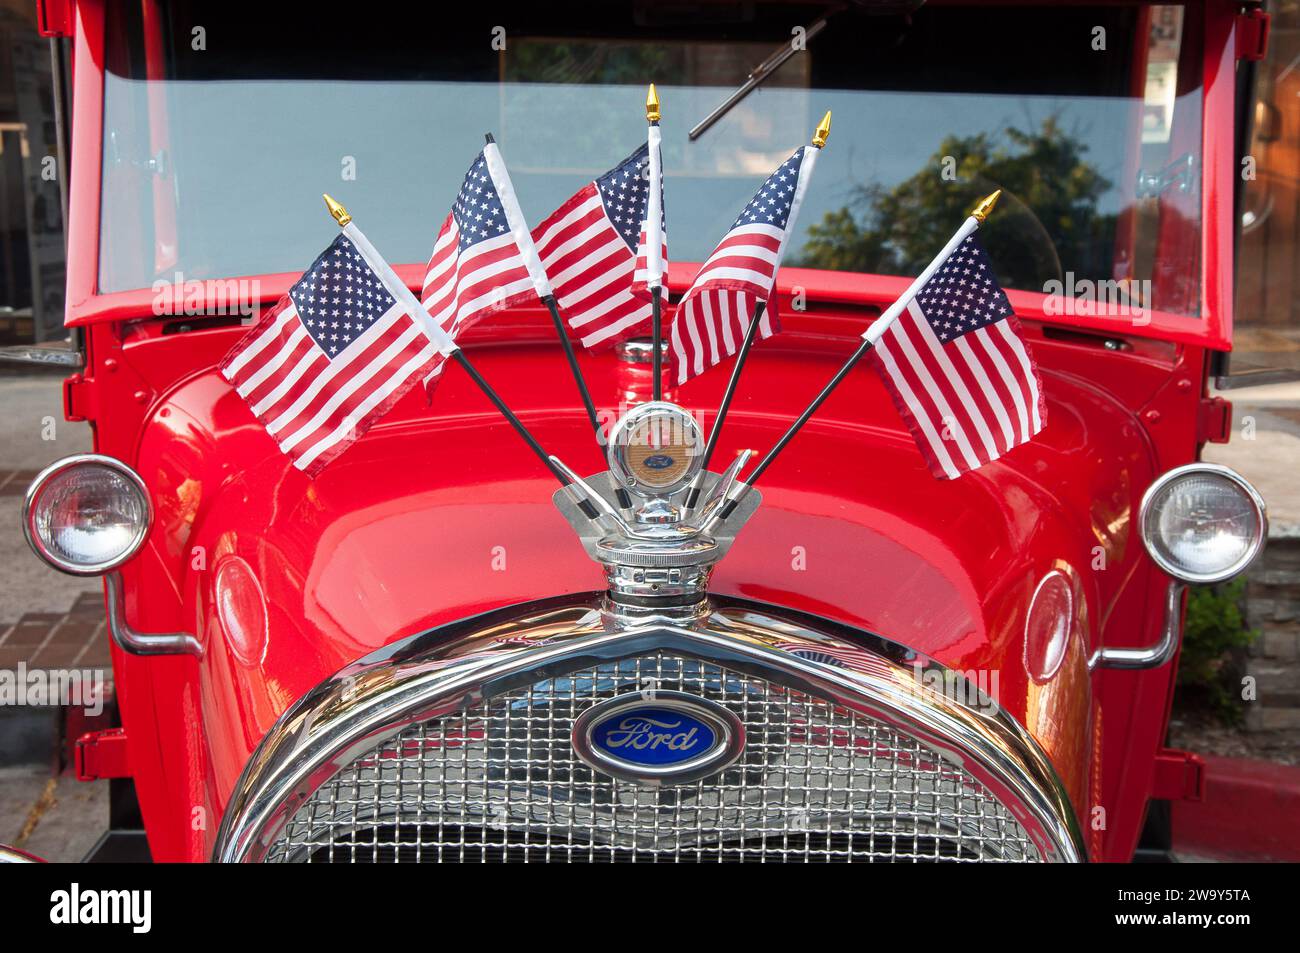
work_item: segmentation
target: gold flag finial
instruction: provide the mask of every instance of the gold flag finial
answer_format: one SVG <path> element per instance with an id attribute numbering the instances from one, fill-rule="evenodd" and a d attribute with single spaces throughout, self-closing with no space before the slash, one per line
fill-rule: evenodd
<path id="1" fill-rule="evenodd" d="M 659 122 L 661 117 L 660 112 L 660 104 L 655 84 L 651 83 L 648 92 L 646 102 L 646 116 L 648 122 Z"/>
<path id="2" fill-rule="evenodd" d="M 993 193 L 981 200 L 971 213 L 969 214 L 982 224 L 994 209 L 1002 193 L 1000 188 Z"/>
<path id="3" fill-rule="evenodd" d="M 345 227 L 353 220 L 345 208 L 328 194 L 323 194 L 323 198 L 331 215 L 336 221 L 340 227 Z"/>
<path id="4" fill-rule="evenodd" d="M 828 110 L 823 117 L 816 129 L 812 139 L 812 145 L 819 148 L 824 146 L 828 138 L 831 126 L 831 111 Z"/>

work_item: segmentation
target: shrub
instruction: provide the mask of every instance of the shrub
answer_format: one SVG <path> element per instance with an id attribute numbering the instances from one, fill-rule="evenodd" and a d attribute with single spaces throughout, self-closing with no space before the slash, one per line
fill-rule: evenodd
<path id="1" fill-rule="evenodd" d="M 1243 717 L 1239 676 L 1240 660 L 1244 650 L 1259 636 L 1257 631 L 1247 629 L 1241 608 L 1246 582 L 1243 577 L 1224 584 L 1193 587 L 1189 590 L 1178 678 L 1179 693 L 1199 702 L 1217 719 L 1227 724 L 1239 724 Z"/>

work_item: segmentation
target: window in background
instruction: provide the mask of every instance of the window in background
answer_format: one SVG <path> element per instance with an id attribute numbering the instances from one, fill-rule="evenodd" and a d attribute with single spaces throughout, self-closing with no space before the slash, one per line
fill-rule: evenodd
<path id="1" fill-rule="evenodd" d="M 1300 373 L 1300 0 L 1285 0 L 1268 4 L 1272 19 L 1267 58 L 1255 66 L 1255 89 L 1252 104 L 1253 132 L 1245 153 L 1254 166 L 1254 178 L 1244 181 L 1240 239 L 1238 243 L 1234 346 L 1230 364 L 1235 387 L 1252 382 L 1264 383 L 1279 377 L 1276 371 L 1289 371 L 1288 378 Z"/>
<path id="2" fill-rule="evenodd" d="M 0 5 L 0 344 L 23 344 L 64 338 L 65 251 L 62 210 L 58 182 L 54 176 L 55 130 L 50 41 L 39 36 L 34 23 L 35 5 L 25 0 L 4 0 Z"/>

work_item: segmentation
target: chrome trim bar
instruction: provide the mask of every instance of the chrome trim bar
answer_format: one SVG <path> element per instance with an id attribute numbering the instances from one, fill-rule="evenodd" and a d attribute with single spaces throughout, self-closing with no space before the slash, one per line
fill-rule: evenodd
<path id="1" fill-rule="evenodd" d="M 12 345 L 0 347 L 0 360 L 34 365 L 75 369 L 84 366 L 84 358 L 81 352 L 70 347 L 57 345 L 47 346 Z"/>
<path id="2" fill-rule="evenodd" d="M 1165 614 L 1161 639 L 1155 645 L 1145 648 L 1098 648 L 1088 662 L 1089 671 L 1098 667 L 1116 669 L 1139 670 L 1159 667 L 1172 659 L 1178 646 L 1182 629 L 1182 601 L 1186 586 L 1183 582 L 1174 581 L 1169 584 L 1166 597 Z"/>
<path id="3" fill-rule="evenodd" d="M 113 639 L 121 649 L 129 654 L 140 656 L 169 655 L 190 655 L 201 657 L 203 653 L 202 646 L 196 637 L 187 633 L 142 633 L 131 628 L 126 619 L 122 595 L 122 579 L 119 571 L 111 571 L 104 576 L 107 599 L 107 614 L 108 626 Z"/>
<path id="4" fill-rule="evenodd" d="M 697 615 L 657 613 L 634 619 L 613 611 L 600 597 L 578 596 L 514 607 L 457 622 L 385 647 L 336 673 L 284 712 L 252 755 L 228 799 L 212 858 L 222 862 L 256 862 L 264 859 L 298 809 L 319 789 L 354 760 L 414 724 L 443 717 L 536 680 L 653 651 L 672 651 L 772 680 L 889 724 L 975 776 L 997 800 L 1012 809 L 1045 860 L 1086 860 L 1085 842 L 1069 797 L 1045 753 L 1017 721 L 985 696 L 977 703 L 925 690 L 917 676 L 940 668 L 936 663 L 875 635 L 798 613 L 734 599 L 718 599 L 712 610 Z M 861 662 L 833 664 L 819 660 L 827 651 L 854 649 Z"/>

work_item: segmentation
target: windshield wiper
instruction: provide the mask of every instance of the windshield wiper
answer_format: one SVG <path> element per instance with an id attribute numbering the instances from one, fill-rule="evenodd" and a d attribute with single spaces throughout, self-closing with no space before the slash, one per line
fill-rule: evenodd
<path id="1" fill-rule="evenodd" d="M 744 83 L 688 132 L 689 141 L 694 141 L 710 128 L 763 82 L 797 52 L 792 42 L 786 40 L 774 52 L 751 71 Z M 804 29 L 804 42 L 814 38 L 825 28 L 830 17 L 844 9 L 844 5 L 837 5 Z"/>

